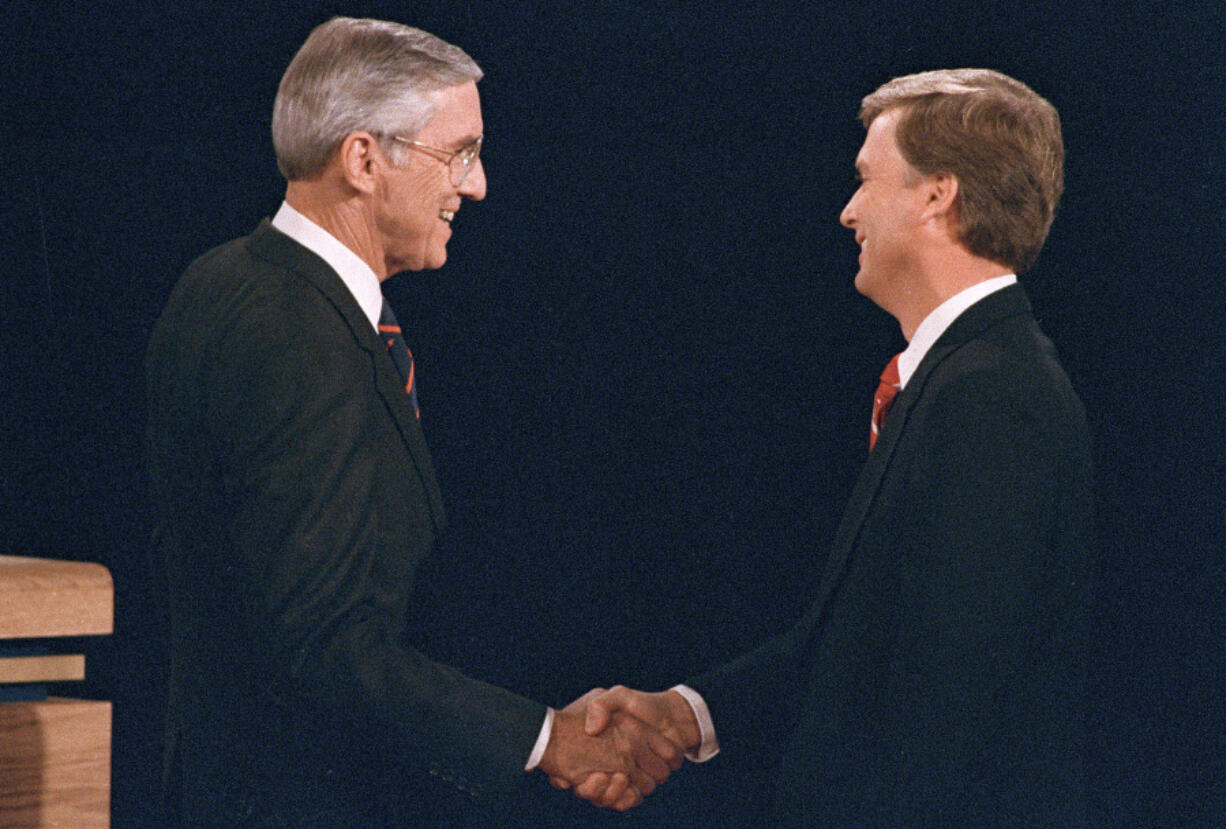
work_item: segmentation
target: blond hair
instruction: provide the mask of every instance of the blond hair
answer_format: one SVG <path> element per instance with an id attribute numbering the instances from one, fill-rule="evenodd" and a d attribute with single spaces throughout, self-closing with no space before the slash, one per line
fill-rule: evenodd
<path id="1" fill-rule="evenodd" d="M 985 69 L 956 69 L 920 73 L 893 79 L 863 99 L 859 117 L 866 128 L 885 110 L 903 109 L 894 133 L 901 156 L 922 176 L 951 173 L 959 183 L 957 205 L 960 241 L 973 253 L 1023 273 L 1033 265 L 1048 234 L 1063 187 L 1063 147 L 1059 115 L 1053 106 L 1024 84 L 998 72 Z"/>

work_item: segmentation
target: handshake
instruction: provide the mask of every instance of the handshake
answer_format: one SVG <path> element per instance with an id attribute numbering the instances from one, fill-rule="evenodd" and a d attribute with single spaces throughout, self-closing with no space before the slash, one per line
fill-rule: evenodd
<path id="1" fill-rule="evenodd" d="M 675 690 L 649 694 L 618 686 L 611 689 L 594 689 L 556 713 L 549 741 L 538 766 L 558 789 L 573 788 L 576 795 L 598 806 L 624 811 L 637 805 L 683 763 L 686 752 L 697 749 L 701 740 L 699 724 L 688 702 Z"/>

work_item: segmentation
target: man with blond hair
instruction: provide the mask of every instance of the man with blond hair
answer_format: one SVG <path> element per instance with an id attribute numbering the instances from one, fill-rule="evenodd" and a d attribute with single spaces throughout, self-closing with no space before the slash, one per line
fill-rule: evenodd
<path id="1" fill-rule="evenodd" d="M 172 823 L 196 827 L 364 827 L 454 825 L 468 820 L 431 811 L 434 787 L 474 796 L 510 790 L 536 768 L 563 787 L 599 770 L 614 780 L 592 800 L 620 810 L 635 805 L 682 762 L 678 748 L 628 716 L 599 737 L 584 734 L 581 701 L 557 711 L 434 662 L 404 636 L 416 568 L 445 525 L 442 503 L 419 418 L 414 362 L 380 284 L 398 272 L 441 267 L 461 203 L 485 197 L 478 67 L 465 52 L 418 29 L 380 21 L 337 18 L 315 29 L 288 67 L 277 93 L 271 127 L 278 165 L 288 182 L 284 202 L 271 221 L 196 260 L 177 284 L 153 333 L 148 353 L 148 456 L 157 515 L 157 546 L 167 570 L 173 629 L 166 777 Z"/>
<path id="2" fill-rule="evenodd" d="M 1081 826 L 1087 821 L 1083 759 L 1087 580 L 1092 546 L 1091 456 L 1084 412 L 1016 277 L 1033 265 L 1050 227 L 1062 188 L 1063 149 L 1058 112 L 1024 84 L 989 69 L 929 72 L 895 79 L 864 99 L 860 116 L 868 132 L 855 164 L 861 183 L 840 215 L 861 249 L 855 287 L 898 321 L 908 344 L 881 376 L 866 434 L 869 454 L 836 534 L 822 580 L 806 613 L 791 630 L 738 659 L 688 682 L 709 709 L 704 712 L 671 690 L 653 695 L 616 687 L 589 705 L 588 733 L 600 733 L 608 711 L 628 711 L 657 726 L 688 750 L 752 757 L 777 764 L 771 826 Z M 608 778 L 596 774 L 579 788 L 596 793 Z"/>

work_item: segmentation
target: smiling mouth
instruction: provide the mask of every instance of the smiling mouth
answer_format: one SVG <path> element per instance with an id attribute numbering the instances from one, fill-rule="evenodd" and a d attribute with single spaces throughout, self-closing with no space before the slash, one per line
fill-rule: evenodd
<path id="1" fill-rule="evenodd" d="M 455 211 L 444 209 L 440 209 L 439 214 L 440 219 L 450 224 L 453 219 L 455 215 Z"/>

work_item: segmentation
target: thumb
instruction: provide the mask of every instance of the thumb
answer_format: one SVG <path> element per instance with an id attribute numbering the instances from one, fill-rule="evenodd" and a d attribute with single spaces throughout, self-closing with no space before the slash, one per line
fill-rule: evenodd
<path id="1" fill-rule="evenodd" d="M 607 689 L 600 687 L 594 687 L 576 700 L 569 707 L 585 707 L 592 700 L 605 693 Z"/>
<path id="2" fill-rule="evenodd" d="M 601 733 L 608 725 L 611 717 L 611 711 L 600 700 L 592 700 L 587 704 L 585 723 L 585 731 L 588 736 L 595 736 Z"/>

